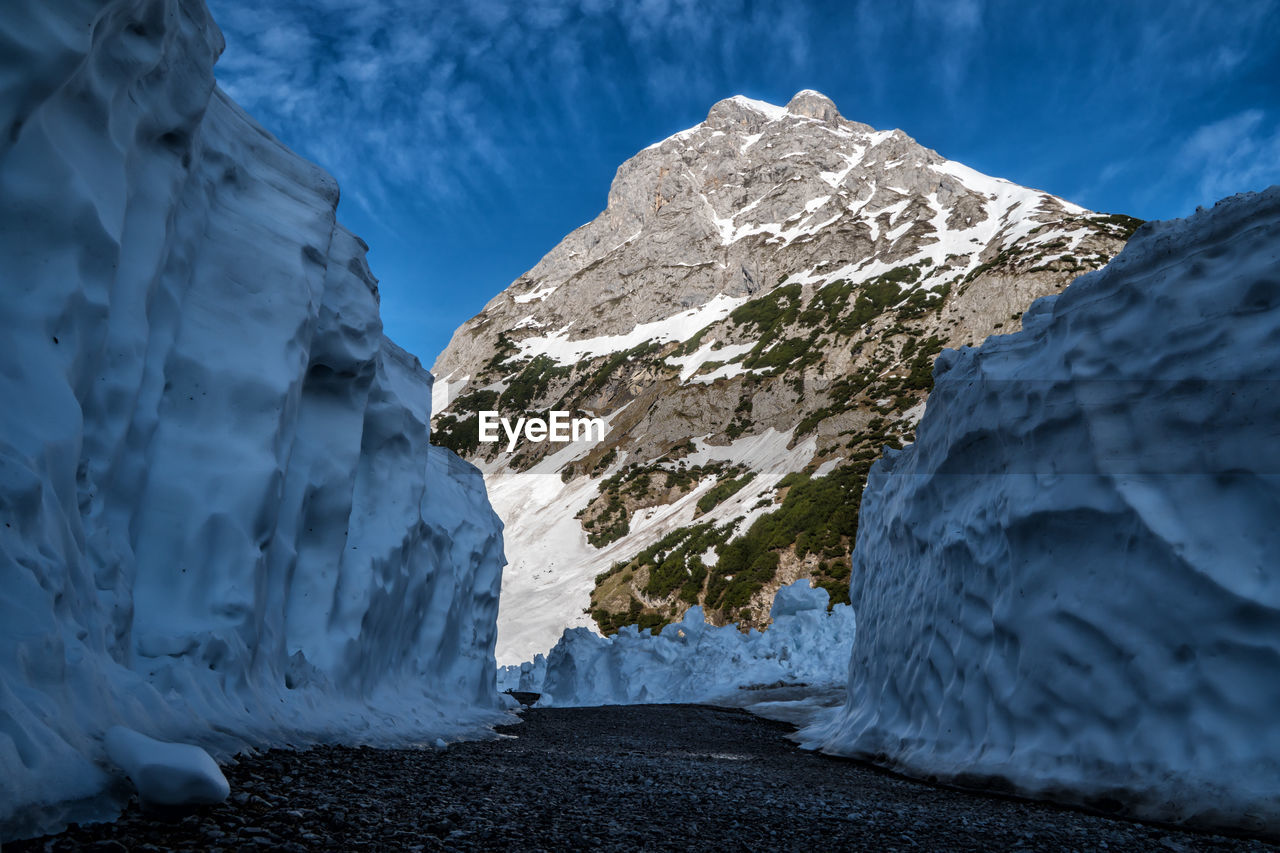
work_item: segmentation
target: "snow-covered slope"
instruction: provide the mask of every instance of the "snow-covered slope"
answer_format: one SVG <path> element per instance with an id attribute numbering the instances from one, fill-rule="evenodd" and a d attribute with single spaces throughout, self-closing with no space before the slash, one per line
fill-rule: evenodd
<path id="1" fill-rule="evenodd" d="M 674 622 L 694 603 L 716 624 L 767 625 L 772 591 L 798 577 L 813 577 L 839 601 L 845 597 L 852 528 L 829 531 L 823 548 L 783 555 L 777 572 L 729 595 L 720 594 L 745 576 L 716 561 L 728 539 L 747 535 L 752 521 L 772 512 L 786 514 L 779 480 L 798 471 L 831 473 L 856 498 L 866 466 L 883 445 L 909 440 L 938 348 L 971 344 L 1011 327 L 1034 298 L 1058 291 L 1077 275 L 1105 264 L 1121 247 L 1137 220 L 1091 213 L 1052 195 L 979 173 L 922 146 L 900 131 L 881 131 L 842 117 L 827 97 L 805 90 L 784 107 L 735 96 L 712 106 L 705 122 L 641 151 L 619 167 L 602 214 L 573 232 L 459 330 L 434 367 L 438 379 L 435 439 L 478 462 L 504 522 L 512 564 L 505 573 L 497 657 L 511 664 L 548 650 L 565 627 Z M 556 408 L 607 417 L 612 427 L 605 442 L 571 446 L 523 443 L 514 450 L 477 442 L 476 411 L 495 409 L 513 418 Z M 654 567 L 637 564 L 608 583 L 598 580 L 614 563 L 627 563 L 661 539 L 707 521 L 717 525 L 698 591 L 649 584 Z M 741 490 L 705 514 L 697 505 L 736 478 Z"/>
<path id="2" fill-rule="evenodd" d="M 600 548 L 589 543 L 579 516 L 596 496 L 600 480 L 582 477 L 565 484 L 559 466 L 585 455 L 591 447 L 572 443 L 559 455 L 548 457 L 527 471 L 514 472 L 485 461 L 480 462 L 495 512 L 504 520 L 506 540 L 519 544 L 510 549 L 515 569 L 504 579 L 499 611 L 498 662 L 508 665 L 531 659 L 538 649 L 549 650 L 567 627 L 595 628 L 590 615 L 584 609 L 597 582 L 597 575 L 658 541 L 695 523 L 717 523 L 741 531 L 761 515 L 760 501 L 772 495 L 773 487 L 784 474 L 801 469 L 813 457 L 814 441 L 809 438 L 788 449 L 792 433 L 771 431 L 722 446 L 702 444 L 684 460 L 692 465 L 748 459 L 762 475 L 759 480 L 701 515 L 696 504 L 718 483 L 715 476 L 706 476 L 685 496 L 674 502 L 637 511 L 626 534 Z M 620 468 L 628 461 L 624 456 L 618 463 Z"/>
<path id="3" fill-rule="evenodd" d="M 1022 333 L 989 339 L 981 348 L 943 353 L 917 442 L 874 467 L 865 495 L 853 567 L 852 600 L 859 623 L 845 708 L 835 720 L 804 735 L 829 752 L 875 758 L 908 773 L 981 784 L 994 777 L 1021 791 L 1127 810 L 1144 817 L 1280 833 L 1280 524 L 1280 187 L 1262 193 L 1230 198 L 1187 219 L 1146 226 L 1111 264 L 1027 311 Z"/>
<path id="4" fill-rule="evenodd" d="M 32 833 L 66 820 L 105 814 L 102 733 L 117 723 L 161 739 L 200 743 L 219 756 L 248 745 L 330 739 L 366 741 L 458 735 L 495 716 L 494 626 L 502 562 L 501 529 L 477 471 L 445 450 L 428 447 L 431 376 L 381 334 L 376 283 L 364 261 L 365 245 L 334 221 L 339 188 L 320 169 L 290 153 L 216 89 L 211 69 L 223 42 L 202 3 L 158 0 L 80 4 L 14 0 L 0 14 L 0 289 L 0 703 L 0 839 Z"/>

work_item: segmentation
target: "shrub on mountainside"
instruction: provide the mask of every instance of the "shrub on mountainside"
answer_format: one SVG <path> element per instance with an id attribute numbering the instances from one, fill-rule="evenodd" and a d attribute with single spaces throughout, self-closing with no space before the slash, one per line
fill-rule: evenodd
<path id="1" fill-rule="evenodd" d="M 747 302 L 732 311 L 729 316 L 736 325 L 753 330 L 767 336 L 771 331 L 791 323 L 798 316 L 801 293 L 801 287 L 798 283 L 779 287 L 765 295 Z"/>
<path id="2" fill-rule="evenodd" d="M 700 498 L 697 504 L 698 514 L 703 514 L 709 511 L 739 491 L 756 476 L 756 472 L 750 470 L 741 477 L 724 479 Z"/>
<path id="3" fill-rule="evenodd" d="M 498 400 L 498 408 L 505 412 L 526 411 L 533 401 L 545 397 L 551 380 L 571 376 L 571 368 L 559 365 L 547 355 L 539 355 L 533 359 L 509 383 Z"/>
<path id="4" fill-rule="evenodd" d="M 460 396 L 451 403 L 450 411 L 436 418 L 432 426 L 431 442 L 439 446 L 447 448 L 464 457 L 475 454 L 479 447 L 479 433 L 478 412 L 482 410 L 495 410 L 498 405 L 499 393 L 491 390 L 479 390 Z M 455 413 L 467 413 L 460 418 Z"/>

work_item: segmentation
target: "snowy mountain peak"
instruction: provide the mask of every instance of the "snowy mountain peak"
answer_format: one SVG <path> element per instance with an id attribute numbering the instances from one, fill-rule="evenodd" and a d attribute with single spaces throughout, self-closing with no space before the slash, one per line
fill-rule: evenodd
<path id="1" fill-rule="evenodd" d="M 912 284 L 931 289 L 972 272 L 1033 231 L 1046 259 L 1073 256 L 1088 228 L 1052 229 L 1048 227 L 1087 212 L 1051 195 L 983 175 L 922 146 L 900 131 L 882 131 L 842 118 L 832 101 L 816 91 L 802 90 L 784 108 L 736 95 L 715 104 L 704 122 L 644 150 L 620 166 L 609 192 L 607 210 L 569 236 L 459 331 L 436 365 L 437 376 L 454 379 L 470 375 L 491 357 L 500 331 L 519 344 L 522 355 L 550 354 L 563 342 L 602 339 L 564 352 L 571 362 L 587 351 L 608 351 L 631 337 L 633 330 L 683 312 L 760 294 L 786 276 L 805 283 L 864 282 L 901 265 L 928 264 L 930 271 Z M 484 345 L 468 344 L 475 331 Z M 653 336 L 674 338 L 654 327 Z M 598 310 L 607 303 L 620 310 Z"/>
<path id="2" fill-rule="evenodd" d="M 746 126 L 757 131 L 762 124 L 782 121 L 789 118 L 808 118 L 833 123 L 843 119 L 832 99 L 814 90 L 806 89 L 797 92 L 785 107 L 740 95 L 736 95 L 720 101 L 713 105 L 704 124 L 677 134 L 670 139 L 681 139 L 703 127 L 714 129 L 725 129 L 738 126 Z"/>
<path id="3" fill-rule="evenodd" d="M 833 101 L 823 94 L 811 89 L 805 89 L 796 93 L 786 106 L 786 112 L 793 115 L 817 119 L 827 122 L 834 122 L 842 117 Z"/>
<path id="4" fill-rule="evenodd" d="M 712 128 L 719 128 L 736 124 L 748 124 L 756 128 L 761 122 L 776 122 L 792 117 L 810 118 L 832 123 L 842 118 L 834 102 L 823 94 L 811 89 L 805 89 L 796 93 L 785 107 L 740 95 L 736 95 L 717 102 L 709 112 L 705 125 Z M 698 128 L 692 128 L 675 136 L 680 137 Z"/>
<path id="5" fill-rule="evenodd" d="M 701 127 L 722 128 L 745 124 L 755 128 L 763 123 L 781 120 L 787 116 L 785 108 L 763 101 L 740 95 L 736 95 L 719 101 L 712 106 L 703 124 L 677 134 L 673 138 L 680 138 L 684 135 L 696 131 Z"/>
<path id="6" fill-rule="evenodd" d="M 836 473 L 848 459 L 863 464 L 890 441 L 906 437 L 918 417 L 938 349 L 975 343 L 1016 323 L 1033 298 L 1059 290 L 1076 274 L 1104 265 L 1128 237 L 1132 220 L 1096 215 L 1049 194 L 982 174 L 925 148 L 901 131 L 882 131 L 842 118 L 829 98 L 807 89 L 781 107 L 737 95 L 714 104 L 706 121 L 640 152 L 618 168 L 604 212 L 572 233 L 461 328 L 437 361 L 436 440 L 479 462 L 515 559 L 504 576 L 498 657 L 505 663 L 546 651 L 567 625 L 586 624 L 584 605 L 601 628 L 627 618 L 678 618 L 689 604 L 703 604 L 713 620 L 767 623 L 773 589 L 800 576 L 815 577 L 838 599 L 848 587 L 841 551 L 852 543 L 850 531 L 832 535 L 822 558 L 802 548 L 747 585 L 743 573 L 718 562 L 717 549 L 772 510 L 781 476 L 804 469 L 843 477 L 841 489 L 861 490 L 859 476 Z M 476 412 L 495 408 L 514 415 L 572 408 L 610 419 L 610 439 L 598 445 L 530 445 L 506 454 L 477 443 Z M 693 524 L 715 524 L 716 532 L 687 569 L 693 579 L 680 597 L 640 564 L 593 589 L 602 568 L 626 563 L 670 533 Z"/>

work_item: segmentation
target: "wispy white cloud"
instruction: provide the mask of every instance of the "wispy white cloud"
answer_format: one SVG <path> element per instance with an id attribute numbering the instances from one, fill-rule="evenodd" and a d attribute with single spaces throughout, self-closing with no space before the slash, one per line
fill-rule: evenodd
<path id="1" fill-rule="evenodd" d="M 1042 99 L 1019 107 L 1024 112 L 1043 109 L 1047 119 L 1027 132 L 1061 131 L 1052 116 L 1090 123 L 1128 157 L 1154 156 L 1149 141 L 1175 139 L 1204 115 L 1171 115 L 1187 97 L 1205 97 L 1276 52 L 1267 37 L 1278 17 L 1274 0 L 1254 0 L 1010 5 L 979 0 L 913 0 L 901 4 L 860 0 L 522 0 L 274 0 L 208 0 L 229 44 L 217 73 L 225 88 L 270 129 L 338 175 L 347 196 L 370 210 L 390 203 L 456 211 L 536 169 L 549 184 L 578 168 L 581 152 L 571 140 L 595 141 L 630 123 L 669 133 L 720 98 L 739 93 L 785 98 L 773 81 L 823 89 L 822 80 L 840 80 L 846 115 L 865 120 L 909 112 L 980 136 L 1026 125 L 999 97 Z M 1263 120 L 1249 131 L 1252 141 L 1222 155 L 1230 166 L 1208 165 L 1200 189 L 1224 186 L 1235 176 L 1261 175 L 1265 167 L 1245 165 L 1250 156 L 1265 156 L 1274 134 Z M 1138 168 L 1099 176 L 1093 187 L 1138 180 Z M 1066 164 L 1073 155 L 1048 142 L 1045 157 Z M 1028 79 L 1038 88 L 1030 94 L 1013 84 Z M 1160 156 L 1173 156 L 1175 144 L 1164 143 Z M 1191 141 L 1181 159 L 1193 161 Z"/>
<path id="2" fill-rule="evenodd" d="M 760 66 L 796 64 L 805 57 L 805 11 L 781 0 L 755 3 L 744 0 L 650 0 L 621 4 L 592 0 L 528 0 L 522 3 L 470 0 L 466 3 L 422 2 L 418 0 L 285 0 L 267 5 L 256 0 L 210 0 L 213 13 L 227 35 L 228 49 L 216 72 L 229 93 L 280 135 L 338 175 L 349 193 L 368 204 L 415 187 L 423 199 L 462 200 L 484 176 L 501 176 L 524 166 L 529 148 L 547 147 L 553 162 L 565 127 L 597 134 L 614 111 L 661 108 L 675 96 L 714 99 L 734 76 L 725 68 L 748 57 Z"/>
<path id="3" fill-rule="evenodd" d="M 913 16 L 919 25 L 929 28 L 935 45 L 934 55 L 937 82 L 952 100 L 958 98 L 965 89 L 970 65 L 987 47 L 983 39 L 982 21 L 985 4 L 979 0 L 913 0 Z"/>
<path id="4" fill-rule="evenodd" d="M 1095 198 L 1104 198 L 1110 195 L 1115 183 L 1133 170 L 1136 164 L 1132 158 L 1126 157 L 1105 164 L 1094 173 L 1086 176 L 1074 191 L 1065 193 L 1066 197 L 1094 210 L 1106 206 L 1095 203 Z"/>
<path id="5" fill-rule="evenodd" d="M 1087 24 L 1087 31 L 1096 35 L 1080 45 L 1083 56 L 1046 56 L 1044 61 L 1082 70 L 1105 97 L 1110 86 L 1144 95 L 1151 108 L 1166 106 L 1171 98 L 1188 96 L 1219 84 L 1252 56 L 1271 54 L 1274 50 L 1274 23 L 1277 5 L 1271 0 L 1238 0 L 1234 2 L 1206 3 L 1195 0 L 1164 0 L 1158 3 L 1127 3 L 1096 5 L 1076 4 L 1063 7 L 1072 10 L 1065 18 L 1046 21 L 1045 31 L 1032 37 L 1052 37 L 1052 30 Z"/>
<path id="6" fill-rule="evenodd" d="M 344 218 L 373 243 L 389 316 L 406 342 L 422 353 L 439 350 L 451 329 L 569 230 L 598 212 L 611 171 L 636 149 L 699 120 L 716 100 L 738 93 L 777 101 L 804 87 L 830 94 L 848 117 L 885 127 L 900 126 L 929 146 L 996 174 L 1065 194 L 1091 206 L 1146 216 L 1180 214 L 1223 194 L 1280 180 L 1280 98 L 1274 86 L 1280 7 L 1278 0 L 1084 0 L 1068 3 L 1016 3 L 981 0 L 207 0 L 228 41 L 216 74 L 225 89 L 272 132 L 335 174 L 343 188 Z M 416 343 L 411 330 L 429 329 Z"/>
<path id="7" fill-rule="evenodd" d="M 1195 204 L 1205 204 L 1236 192 L 1260 190 L 1280 181 L 1280 127 L 1260 109 L 1248 109 L 1217 121 L 1198 127 L 1181 146 L 1179 160 L 1182 173 L 1195 181 Z"/>

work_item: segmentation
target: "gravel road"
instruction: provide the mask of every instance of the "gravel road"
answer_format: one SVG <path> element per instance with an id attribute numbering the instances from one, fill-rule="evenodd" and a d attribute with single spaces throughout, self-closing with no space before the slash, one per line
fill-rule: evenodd
<path id="1" fill-rule="evenodd" d="M 954 791 L 908 781 L 854 763 L 803 752 L 784 738 L 791 727 L 737 711 L 695 705 L 526 710 L 523 724 L 502 728 L 502 739 L 451 745 L 446 751 L 323 747 L 300 752 L 276 750 L 244 758 L 226 769 L 233 793 L 225 804 L 183 816 L 144 814 L 134 805 L 115 823 L 75 827 L 58 836 L 4 846 L 6 850 L 429 850 L 781 850 L 966 851 L 1021 850 L 1135 851 L 1280 850 L 1260 842 L 1197 834 L 1109 819 L 1045 805 Z"/>

